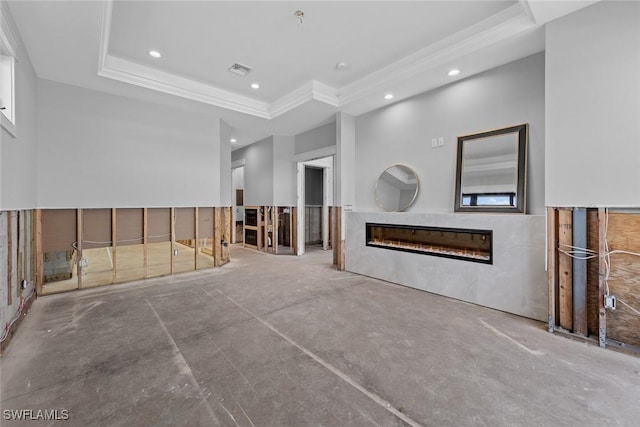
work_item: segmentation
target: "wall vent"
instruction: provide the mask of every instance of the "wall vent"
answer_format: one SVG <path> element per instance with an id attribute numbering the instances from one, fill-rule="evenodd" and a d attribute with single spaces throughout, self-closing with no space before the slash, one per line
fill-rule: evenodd
<path id="1" fill-rule="evenodd" d="M 246 76 L 253 70 L 249 67 L 241 64 L 235 63 L 229 69 L 229 71 L 233 73 L 242 76 Z"/>

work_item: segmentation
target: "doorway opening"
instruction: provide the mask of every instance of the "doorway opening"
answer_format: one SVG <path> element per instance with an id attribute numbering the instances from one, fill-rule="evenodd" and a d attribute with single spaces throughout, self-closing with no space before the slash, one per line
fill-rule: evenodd
<path id="1" fill-rule="evenodd" d="M 232 243 L 244 243 L 244 222 L 245 218 L 244 207 L 244 166 L 240 166 L 232 169 L 232 190 L 233 214 L 232 237 Z"/>
<path id="2" fill-rule="evenodd" d="M 330 221 L 333 202 L 333 173 L 334 155 L 308 161 L 298 162 L 298 187 L 297 232 L 298 239 L 297 254 L 301 255 L 308 249 L 318 249 L 327 250 L 331 249 L 331 225 Z"/>

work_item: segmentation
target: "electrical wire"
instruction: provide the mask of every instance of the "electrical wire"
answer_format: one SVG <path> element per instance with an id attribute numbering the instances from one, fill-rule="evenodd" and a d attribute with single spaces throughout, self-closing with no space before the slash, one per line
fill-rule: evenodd
<path id="1" fill-rule="evenodd" d="M 640 257 L 640 253 L 622 250 L 610 250 L 609 246 L 608 237 L 609 213 L 609 209 L 605 207 L 605 252 L 604 256 L 605 272 L 605 278 L 604 278 L 606 289 L 606 296 L 610 295 L 609 283 L 608 282 L 610 276 L 611 270 L 611 254 L 625 254 Z M 619 298 L 615 299 L 625 306 L 637 315 L 640 316 L 640 311 Z"/>
<path id="2" fill-rule="evenodd" d="M 588 248 L 584 248 L 571 245 L 563 244 L 558 245 L 558 251 L 574 259 L 583 260 L 588 260 L 602 257 L 605 268 L 604 276 L 605 290 L 605 296 L 609 296 L 610 292 L 609 283 L 608 283 L 612 268 L 611 255 L 619 254 L 623 254 L 640 257 L 640 253 L 616 249 L 610 251 L 608 239 L 609 209 L 605 207 L 604 244 L 604 253 L 600 254 L 596 251 Z M 640 315 L 640 311 L 619 298 L 615 299 L 620 302 L 635 313 L 635 314 Z M 569 250 L 562 249 L 564 248 Z"/>
<path id="3" fill-rule="evenodd" d="M 9 332 L 13 326 L 21 316 L 28 301 L 32 298 L 35 293 L 35 289 L 33 289 L 31 293 L 26 298 L 22 300 L 21 304 L 13 318 L 8 322 L 4 329 L 0 338 L 0 343 L 4 342 L 8 338 Z"/>
<path id="4" fill-rule="evenodd" d="M 638 315 L 640 316 L 640 311 L 636 310 L 636 309 L 625 302 L 619 298 L 617 298 L 617 301 L 621 303 L 630 309 Z"/>

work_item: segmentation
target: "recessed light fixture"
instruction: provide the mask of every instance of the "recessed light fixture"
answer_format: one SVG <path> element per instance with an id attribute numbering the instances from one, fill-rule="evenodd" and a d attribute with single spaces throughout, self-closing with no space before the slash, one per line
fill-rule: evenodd
<path id="1" fill-rule="evenodd" d="M 230 141 L 231 143 L 235 143 L 238 141 L 234 138 L 231 138 Z"/>
<path id="2" fill-rule="evenodd" d="M 162 56 L 162 55 L 159 51 L 155 50 L 152 50 L 148 51 L 148 53 L 151 57 L 156 58 L 161 58 Z"/>
<path id="3" fill-rule="evenodd" d="M 384 98 L 385 100 L 389 100 L 393 99 L 394 95 L 393 97 L 393 94 L 389 93 L 385 95 Z"/>
<path id="4" fill-rule="evenodd" d="M 448 72 L 448 76 L 452 76 L 450 77 L 456 76 L 460 74 L 460 70 L 458 69 L 452 69 Z"/>
<path id="5" fill-rule="evenodd" d="M 340 63 L 336 64 L 335 69 L 338 71 L 345 71 L 349 69 L 349 65 L 345 62 L 338 62 Z"/>
<path id="6" fill-rule="evenodd" d="M 251 88 L 254 89 L 259 89 L 260 87 L 260 85 L 259 84 L 254 82 L 254 83 L 251 84 Z"/>

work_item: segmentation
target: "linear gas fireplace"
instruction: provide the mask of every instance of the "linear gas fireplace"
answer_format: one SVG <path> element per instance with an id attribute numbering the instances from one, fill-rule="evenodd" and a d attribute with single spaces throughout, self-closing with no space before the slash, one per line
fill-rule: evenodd
<path id="1" fill-rule="evenodd" d="M 492 230 L 464 229 L 403 225 L 366 223 L 366 245 L 381 248 L 464 260 L 489 264 L 493 264 L 492 237 Z"/>

